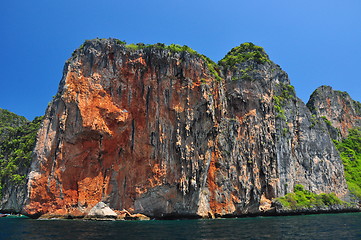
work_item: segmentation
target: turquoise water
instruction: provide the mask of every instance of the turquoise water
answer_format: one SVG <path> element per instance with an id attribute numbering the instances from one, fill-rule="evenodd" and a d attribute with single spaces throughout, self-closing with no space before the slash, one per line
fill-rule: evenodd
<path id="1" fill-rule="evenodd" d="M 163 220 L 141 221 L 93 221 L 71 220 L 36 220 L 20 218 L 0 218 L 0 239 L 35 239 L 39 240 L 46 239 L 58 240 L 69 239 L 83 239 L 87 240 L 98 239 L 214 239 L 361 239 L 361 213 L 348 213 L 346 214 L 329 214 L 275 217 L 264 217 L 229 219 L 203 220 Z"/>

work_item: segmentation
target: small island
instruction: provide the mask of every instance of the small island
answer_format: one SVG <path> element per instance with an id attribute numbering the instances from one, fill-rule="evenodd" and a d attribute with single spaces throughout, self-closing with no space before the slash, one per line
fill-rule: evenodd
<path id="1" fill-rule="evenodd" d="M 85 41 L 66 62 L 59 89 L 47 107 L 45 115 L 30 121 L 6 110 L 0 110 L 0 210 L 4 213 L 21 213 L 33 218 L 49 219 L 54 218 L 104 220 L 133 220 L 196 218 L 213 218 L 359 211 L 361 195 L 361 104 L 353 99 L 345 92 L 334 90 L 328 86 L 322 86 L 315 90 L 307 104 L 298 98 L 286 72 L 271 60 L 264 49 L 251 43 L 244 43 L 232 49 L 217 63 L 187 46 L 158 44 L 131 44 L 115 39 L 95 39 Z"/>

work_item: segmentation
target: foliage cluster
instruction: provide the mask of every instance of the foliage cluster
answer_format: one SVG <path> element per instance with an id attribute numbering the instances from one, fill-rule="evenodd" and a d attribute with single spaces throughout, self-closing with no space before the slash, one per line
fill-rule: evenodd
<path id="1" fill-rule="evenodd" d="M 126 45 L 127 44 L 126 41 L 122 40 L 124 41 L 117 39 L 115 39 L 115 42 L 118 44 L 122 45 Z"/>
<path id="2" fill-rule="evenodd" d="M 28 121 L 25 117 L 19 116 L 5 109 L 0 109 L 0 127 L 14 127 L 22 125 L 28 122 Z"/>
<path id="3" fill-rule="evenodd" d="M 125 47 L 131 49 L 136 50 L 148 48 L 152 48 L 168 50 L 172 52 L 181 52 L 185 51 L 198 56 L 203 56 L 191 48 L 185 45 L 183 46 L 177 44 L 173 44 L 167 45 L 163 43 L 149 44 L 139 43 L 135 44 L 131 43 L 133 44 L 129 44 L 125 45 Z"/>
<path id="4" fill-rule="evenodd" d="M 312 128 L 316 126 L 316 124 L 319 124 L 319 118 L 314 114 L 312 114 L 310 120 L 311 123 L 310 128 Z"/>
<path id="5" fill-rule="evenodd" d="M 276 95 L 273 96 L 274 107 L 277 113 L 277 118 L 282 118 L 280 119 L 286 120 L 285 111 L 283 108 L 284 105 L 290 100 L 295 98 L 295 90 L 293 86 L 288 84 L 280 83 L 279 85 L 281 89 L 280 90 L 280 94 Z"/>
<path id="6" fill-rule="evenodd" d="M 295 210 L 300 209 L 304 209 L 320 207 L 324 207 L 336 205 L 343 205 L 348 204 L 341 200 L 333 193 L 325 194 L 327 193 L 316 194 L 304 189 L 303 185 L 297 184 L 294 188 L 294 192 L 286 194 L 285 196 L 275 199 L 275 201 L 279 203 L 286 209 L 290 209 Z"/>
<path id="7" fill-rule="evenodd" d="M 242 77 L 237 77 L 233 76 L 231 80 L 237 80 L 241 79 L 246 81 L 250 81 L 254 80 L 252 76 L 255 72 L 253 66 L 249 66 L 245 68 L 240 70 L 241 76 Z"/>
<path id="8" fill-rule="evenodd" d="M 262 47 L 254 45 L 253 43 L 247 42 L 248 43 L 244 43 L 239 46 L 232 49 L 226 55 L 223 59 L 219 61 L 219 64 L 223 66 L 227 66 L 232 67 L 238 64 L 250 61 L 260 64 L 265 63 L 270 61 L 268 56 Z"/>
<path id="9" fill-rule="evenodd" d="M 346 181 L 351 192 L 354 195 L 359 199 L 361 199 L 361 128 L 356 128 L 354 129 L 349 129 L 349 134 L 347 138 L 342 140 L 343 141 L 338 141 L 334 140 L 336 146 L 340 153 L 340 155 L 344 165 L 345 175 Z"/>
<path id="10" fill-rule="evenodd" d="M 321 116 L 321 117 L 325 123 L 329 126 L 332 126 L 332 123 L 328 120 L 326 116 Z"/>
<path id="11" fill-rule="evenodd" d="M 226 67 L 233 69 L 237 69 L 237 65 L 245 63 L 242 66 L 243 69 L 240 70 L 241 76 L 234 76 L 231 80 L 237 80 L 241 79 L 243 80 L 250 81 L 254 80 L 253 75 L 256 71 L 255 68 L 255 64 L 260 64 L 268 62 L 271 62 L 268 57 L 263 48 L 259 46 L 257 46 L 252 43 L 248 42 L 249 43 L 244 43 L 228 52 L 224 58 L 217 63 L 221 66 Z"/>
<path id="12" fill-rule="evenodd" d="M 1 190 L 6 180 L 9 180 L 16 184 L 22 184 L 25 178 L 23 169 L 27 169 L 30 165 L 32 152 L 35 144 L 36 136 L 38 130 L 42 121 L 43 117 L 36 117 L 33 121 L 29 122 L 24 118 L 12 113 L 9 115 L 7 111 L 6 114 L 0 114 L 0 193 L 1 195 Z M 13 124 L 20 121 L 21 121 L 21 124 Z"/>

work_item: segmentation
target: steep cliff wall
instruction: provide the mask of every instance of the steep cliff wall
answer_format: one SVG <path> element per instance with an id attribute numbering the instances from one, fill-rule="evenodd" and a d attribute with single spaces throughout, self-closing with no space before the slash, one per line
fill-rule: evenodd
<path id="1" fill-rule="evenodd" d="M 206 58 L 185 47 L 169 47 L 159 44 L 153 46 L 133 45 L 126 46 L 117 40 L 100 40 L 85 41 L 85 43 L 66 64 L 58 93 L 48 109 L 38 138 L 28 183 L 29 192 L 24 210 L 29 215 L 37 216 L 42 214 L 83 216 L 101 200 L 114 209 L 124 209 L 156 217 L 176 215 L 181 216 L 235 215 L 262 211 L 269 208 L 271 199 L 292 191 L 294 184 L 303 184 L 306 188 L 315 192 L 336 192 L 340 197 L 347 193 L 341 162 L 323 122 L 313 122 L 311 114 L 302 101 L 297 98 L 286 74 L 276 64 L 272 63 L 262 49 L 251 44 L 245 44 L 232 50 L 220 63 L 220 70 Z"/>
<path id="2" fill-rule="evenodd" d="M 327 125 L 330 136 L 334 139 L 345 167 L 345 177 L 352 196 L 350 201 L 355 201 L 360 203 L 361 195 L 361 136 L 361 103 L 351 99 L 348 93 L 335 90 L 328 86 L 321 86 L 313 92 L 307 104 L 313 114 L 314 118 L 320 121 L 324 121 Z"/>
<path id="3" fill-rule="evenodd" d="M 132 50 L 112 40 L 93 40 L 86 43 L 65 66 L 64 75 L 57 96 L 48 110 L 35 152 L 36 156 L 30 175 L 29 188 L 29 200 L 26 210 L 29 214 L 47 213 L 80 215 L 87 211 L 100 201 L 105 201 L 114 209 L 128 209 L 153 215 L 160 215 L 169 213 L 180 214 L 195 214 L 199 207 L 199 195 L 202 191 L 207 180 L 209 161 L 213 157 L 215 114 L 216 103 L 218 96 L 217 83 L 209 72 L 206 61 L 200 57 L 186 52 L 175 52 L 156 47 Z"/>
<path id="4" fill-rule="evenodd" d="M 226 118 L 221 119 L 221 130 L 218 137 L 219 147 L 222 158 L 217 160 L 222 166 L 216 170 L 224 173 L 218 177 L 219 187 L 225 192 L 232 192 L 232 198 L 227 199 L 230 205 L 235 205 L 237 213 L 254 212 L 267 208 L 270 199 L 281 196 L 293 191 L 294 185 L 303 184 L 307 189 L 317 193 L 324 192 L 334 192 L 342 196 L 347 192 L 343 174 L 343 167 L 336 149 L 327 133 L 325 124 L 321 122 L 313 122 L 311 114 L 303 102 L 295 96 L 294 88 L 290 84 L 287 74 L 277 65 L 270 61 L 264 50 L 251 44 L 244 44 L 239 47 L 232 49 L 220 63 L 225 68 L 225 75 L 227 107 Z M 217 200 L 222 203 L 222 198 Z"/>
<path id="5" fill-rule="evenodd" d="M 352 128 L 361 127 L 361 103 L 354 100 L 350 97 L 348 93 L 334 90 L 329 86 L 321 86 L 314 91 L 311 96 L 307 104 L 308 107 L 311 111 L 316 117 L 323 117 L 329 121 L 331 137 L 332 135 L 334 139 L 341 140 L 337 133 L 339 132 L 342 138 L 348 137 L 348 130 Z M 339 130 L 335 132 L 334 128 Z"/>

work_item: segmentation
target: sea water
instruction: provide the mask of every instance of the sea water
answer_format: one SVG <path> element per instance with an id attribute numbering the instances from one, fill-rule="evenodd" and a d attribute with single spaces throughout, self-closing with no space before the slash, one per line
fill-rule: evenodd
<path id="1" fill-rule="evenodd" d="M 53 240 L 74 239 L 84 240 L 103 239 L 220 239 L 361 239 L 361 213 L 347 213 L 343 214 L 328 214 L 272 217 L 261 217 L 230 219 L 196 220 L 161 220 L 139 221 L 95 221 L 73 220 L 37 220 L 21 218 L 0 218 L 0 239 L 34 239 L 38 240 L 49 239 Z"/>

